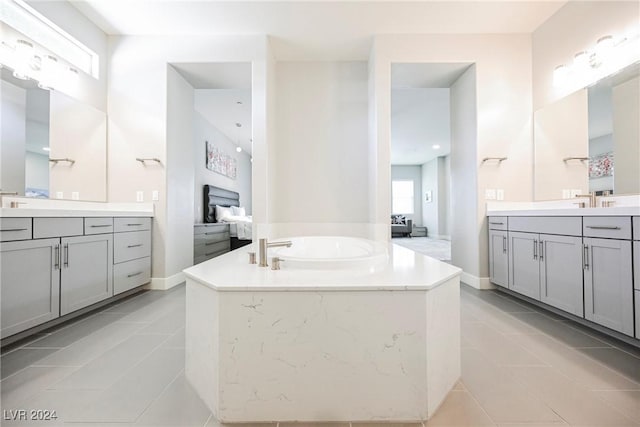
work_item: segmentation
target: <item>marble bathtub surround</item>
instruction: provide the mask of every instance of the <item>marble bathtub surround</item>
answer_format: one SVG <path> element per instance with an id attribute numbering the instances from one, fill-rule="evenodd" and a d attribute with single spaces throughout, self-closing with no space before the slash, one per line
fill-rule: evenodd
<path id="1" fill-rule="evenodd" d="M 372 273 L 360 270 L 318 271 L 291 268 L 274 271 L 247 264 L 245 251 L 235 251 L 187 269 L 186 377 L 217 419 L 222 422 L 301 421 L 376 421 L 419 422 L 432 416 L 460 377 L 459 269 L 399 246 L 389 244 L 389 260 L 385 267 Z"/>

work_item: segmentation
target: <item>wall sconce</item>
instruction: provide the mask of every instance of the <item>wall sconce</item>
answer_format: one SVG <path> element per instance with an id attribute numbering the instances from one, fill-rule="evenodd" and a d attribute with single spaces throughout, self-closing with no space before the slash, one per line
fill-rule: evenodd
<path id="1" fill-rule="evenodd" d="M 589 49 L 575 54 L 572 63 L 558 65 L 553 71 L 553 82 L 555 87 L 565 87 L 571 83 L 574 89 L 588 86 L 618 71 L 627 66 L 640 60 L 640 28 L 635 28 L 623 36 L 605 35 L 597 40 L 596 45 Z"/>

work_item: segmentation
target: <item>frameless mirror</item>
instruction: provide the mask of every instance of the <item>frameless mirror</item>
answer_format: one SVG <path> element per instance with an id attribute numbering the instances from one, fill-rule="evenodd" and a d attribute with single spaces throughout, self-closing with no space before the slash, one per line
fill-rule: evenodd
<path id="1" fill-rule="evenodd" d="M 558 199 L 570 197 L 571 193 L 621 194 L 640 193 L 640 120 L 640 64 L 634 64 L 586 89 L 582 89 L 535 112 L 534 118 L 535 166 L 534 175 L 534 200 Z"/>
<path id="2" fill-rule="evenodd" d="M 15 79 L 9 70 L 3 68 L 1 82 L 0 131 L 0 187 L 3 192 L 13 192 L 29 197 L 67 199 L 94 201 L 106 201 L 106 114 L 59 92 L 51 92 L 38 88 L 34 81 Z"/>

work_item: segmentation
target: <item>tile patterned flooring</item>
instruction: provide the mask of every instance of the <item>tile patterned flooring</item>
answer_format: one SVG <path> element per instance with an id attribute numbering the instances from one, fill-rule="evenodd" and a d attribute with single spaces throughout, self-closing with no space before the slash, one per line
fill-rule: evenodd
<path id="1" fill-rule="evenodd" d="M 600 426 L 607 427 L 640 426 L 640 351 L 533 306 L 496 291 L 478 291 L 462 284 L 461 299 L 462 341 L 462 378 L 437 412 L 424 426 L 482 426 L 521 427 Z M 2 426 L 25 425 L 48 426 L 220 426 L 186 381 L 184 375 L 184 329 L 185 287 L 181 286 L 169 291 L 147 291 L 67 325 L 63 325 L 3 351 L 1 362 L 1 406 L 4 411 L 20 409 L 55 409 L 59 418 L 54 422 L 39 421 L 27 422 L 1 420 Z M 354 422 L 329 424 L 335 426 L 369 427 L 376 424 Z M 324 424 L 280 423 L 280 427 L 320 426 Z M 421 427 L 420 423 L 386 425 Z M 277 427 L 277 423 L 260 425 Z"/>
<path id="2" fill-rule="evenodd" d="M 448 240 L 438 239 L 427 237 L 405 237 L 401 238 L 393 238 L 392 243 L 411 249 L 417 252 L 449 263 L 451 259 L 451 242 Z"/>

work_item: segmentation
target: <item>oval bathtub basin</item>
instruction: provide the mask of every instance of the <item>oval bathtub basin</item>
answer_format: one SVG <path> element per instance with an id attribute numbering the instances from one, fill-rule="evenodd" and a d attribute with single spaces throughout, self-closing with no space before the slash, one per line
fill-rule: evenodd
<path id="1" fill-rule="evenodd" d="M 387 262 L 388 258 L 387 246 L 379 242 L 360 238 L 329 236 L 308 236 L 286 239 L 277 239 L 273 241 L 291 240 L 292 247 L 281 247 L 269 249 L 269 257 L 276 256 L 282 260 L 281 269 L 293 268 L 298 269 L 337 269 L 368 268 L 375 267 Z"/>

